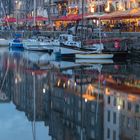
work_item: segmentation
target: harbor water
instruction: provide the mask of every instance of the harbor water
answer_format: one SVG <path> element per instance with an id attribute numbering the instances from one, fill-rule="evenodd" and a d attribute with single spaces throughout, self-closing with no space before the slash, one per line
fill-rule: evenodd
<path id="1" fill-rule="evenodd" d="M 131 59 L 119 62 L 113 62 L 113 60 L 100 62 L 91 61 L 86 63 L 81 61 L 56 61 L 54 54 L 49 54 L 41 52 L 27 51 L 9 51 L 8 48 L 1 48 L 0 51 L 0 123 L 0 140 L 76 140 L 140 140 L 140 63 L 135 59 Z"/>

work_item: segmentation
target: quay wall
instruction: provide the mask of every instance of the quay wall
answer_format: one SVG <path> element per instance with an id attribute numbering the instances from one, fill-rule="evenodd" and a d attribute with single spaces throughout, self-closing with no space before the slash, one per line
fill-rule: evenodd
<path id="1" fill-rule="evenodd" d="M 118 30 L 114 30 L 116 31 L 108 32 L 103 32 L 101 33 L 105 33 L 107 37 L 136 37 L 140 38 L 140 32 L 121 32 Z M 22 37 L 28 38 L 36 34 L 35 32 L 31 31 L 10 31 L 6 30 L 8 31 L 0 31 L 0 37 L 8 38 L 12 38 L 10 37 L 12 36 L 16 33 L 20 33 L 24 36 Z M 60 35 L 58 34 L 67 33 L 66 31 L 39 31 L 39 35 L 48 36 L 52 36 L 56 37 Z"/>
<path id="2" fill-rule="evenodd" d="M 10 39 L 8 38 L 13 38 L 16 33 L 20 33 L 21 34 L 23 38 L 29 38 L 35 35 L 46 36 L 54 37 L 58 37 L 60 34 L 65 33 L 67 32 L 61 31 L 41 31 L 37 32 L 31 31 L 0 31 L 0 37 L 3 38 Z"/>
<path id="3" fill-rule="evenodd" d="M 109 37 L 136 37 L 140 38 L 140 32 L 122 32 L 118 31 L 114 31 L 112 32 L 105 32 L 108 38 Z"/>

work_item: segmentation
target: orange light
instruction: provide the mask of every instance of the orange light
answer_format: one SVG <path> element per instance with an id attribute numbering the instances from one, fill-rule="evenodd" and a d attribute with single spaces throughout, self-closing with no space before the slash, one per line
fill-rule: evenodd
<path id="1" fill-rule="evenodd" d="M 110 95 L 110 89 L 108 88 L 105 89 L 105 94 L 108 95 Z"/>
<path id="2" fill-rule="evenodd" d="M 137 100 L 137 97 L 133 95 L 128 95 L 128 100 L 133 102 Z"/>
<path id="3" fill-rule="evenodd" d="M 94 88 L 90 83 L 87 88 L 86 92 L 91 93 L 93 92 Z"/>
<path id="4" fill-rule="evenodd" d="M 83 98 L 87 101 L 92 101 L 96 99 L 95 96 L 91 96 L 91 95 L 85 93 L 84 95 L 83 93 Z"/>
<path id="5" fill-rule="evenodd" d="M 60 81 L 61 83 L 60 79 L 57 84 L 58 88 L 60 85 Z"/>

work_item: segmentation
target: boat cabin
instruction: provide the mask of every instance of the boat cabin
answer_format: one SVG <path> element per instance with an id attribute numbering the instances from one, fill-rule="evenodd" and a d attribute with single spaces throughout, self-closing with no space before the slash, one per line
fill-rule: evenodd
<path id="1" fill-rule="evenodd" d="M 78 41 L 81 40 L 76 36 L 74 36 L 70 34 L 61 34 L 59 37 L 59 41 L 62 42 L 71 41 L 69 42 Z"/>

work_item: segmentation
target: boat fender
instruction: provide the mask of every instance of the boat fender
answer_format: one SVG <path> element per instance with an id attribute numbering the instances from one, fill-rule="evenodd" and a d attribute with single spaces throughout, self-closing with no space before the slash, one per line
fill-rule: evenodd
<path id="1" fill-rule="evenodd" d="M 117 49 L 121 48 L 120 47 L 120 42 L 119 41 L 115 41 L 114 43 L 114 47 Z"/>

